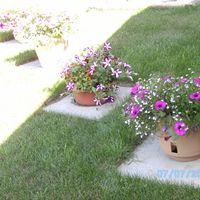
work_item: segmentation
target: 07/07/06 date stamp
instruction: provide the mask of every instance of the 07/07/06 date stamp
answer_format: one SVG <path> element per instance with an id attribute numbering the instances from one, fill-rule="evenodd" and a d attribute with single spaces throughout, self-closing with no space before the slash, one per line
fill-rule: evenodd
<path id="1" fill-rule="evenodd" d="M 167 170 L 163 169 L 165 170 L 157 170 L 157 178 L 200 178 L 200 170 L 196 170 L 190 169 L 187 170 L 183 169 L 180 170 L 176 169 Z"/>

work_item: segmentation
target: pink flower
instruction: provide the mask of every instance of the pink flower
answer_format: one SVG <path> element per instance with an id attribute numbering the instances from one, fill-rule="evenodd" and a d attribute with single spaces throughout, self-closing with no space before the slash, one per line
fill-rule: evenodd
<path id="1" fill-rule="evenodd" d="M 140 97 L 140 99 L 145 99 L 146 98 L 145 95 L 150 92 L 148 90 L 144 90 L 142 91 L 138 93 L 137 93 Z"/>
<path id="2" fill-rule="evenodd" d="M 155 104 L 155 108 L 158 110 L 162 109 L 168 104 L 166 102 L 162 101 L 157 101 Z"/>
<path id="3" fill-rule="evenodd" d="M 169 76 L 161 78 L 163 80 L 165 80 L 171 77 L 172 76 Z"/>
<path id="4" fill-rule="evenodd" d="M 3 30 L 5 25 L 1 23 L 0 26 L 1 30 L 2 28 Z"/>
<path id="5" fill-rule="evenodd" d="M 190 95 L 190 98 L 193 99 L 200 99 L 200 93 L 194 93 Z"/>
<path id="6" fill-rule="evenodd" d="M 183 135 L 186 134 L 187 130 L 186 131 L 185 123 L 181 122 L 177 122 L 174 127 L 174 131 L 179 135 Z"/>
<path id="7" fill-rule="evenodd" d="M 198 85 L 200 86 L 200 77 L 199 77 L 195 79 L 194 78 L 194 82 Z"/>
<path id="8" fill-rule="evenodd" d="M 137 117 L 137 115 L 138 115 L 140 111 L 140 107 L 136 106 L 135 105 L 131 111 L 130 115 L 128 116 L 133 117 Z"/>
<path id="9" fill-rule="evenodd" d="M 184 78 L 180 80 L 182 81 L 180 82 L 184 83 L 188 81 L 188 78 Z"/>
<path id="10" fill-rule="evenodd" d="M 137 85 L 131 89 L 131 93 L 129 94 L 137 94 L 139 90 L 140 91 L 142 89 L 142 85 Z"/>

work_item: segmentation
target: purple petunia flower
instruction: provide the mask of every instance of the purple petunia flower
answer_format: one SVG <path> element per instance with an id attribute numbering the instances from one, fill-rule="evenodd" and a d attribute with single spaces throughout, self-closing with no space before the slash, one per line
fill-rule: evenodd
<path id="1" fill-rule="evenodd" d="M 107 66 L 110 66 L 111 59 L 105 58 L 104 62 L 103 63 L 104 68 L 107 68 Z"/>
<path id="2" fill-rule="evenodd" d="M 193 132 L 197 132 L 197 127 L 198 129 L 197 125 L 194 125 L 192 126 Z"/>
<path id="3" fill-rule="evenodd" d="M 128 74 L 132 74 L 132 70 L 130 69 L 129 69 L 125 72 Z"/>
<path id="4" fill-rule="evenodd" d="M 190 95 L 190 98 L 193 99 L 200 99 L 200 93 L 194 93 Z"/>
<path id="5" fill-rule="evenodd" d="M 168 104 L 166 102 L 162 101 L 157 101 L 155 104 L 155 108 L 158 110 L 162 109 Z"/>
<path id="6" fill-rule="evenodd" d="M 128 114 L 130 111 L 130 107 L 125 107 L 124 110 L 124 114 L 125 116 L 129 116 L 129 114 Z"/>
<path id="7" fill-rule="evenodd" d="M 111 43 L 104 43 L 104 49 L 108 50 L 112 49 Z"/>
<path id="8" fill-rule="evenodd" d="M 136 106 L 135 105 L 131 111 L 130 115 L 128 116 L 133 117 L 137 117 L 140 111 L 140 107 Z"/>
<path id="9" fill-rule="evenodd" d="M 164 127 L 163 126 L 162 131 L 166 133 L 169 126 L 170 125 L 168 125 Z"/>
<path id="10" fill-rule="evenodd" d="M 112 68 L 112 72 L 114 72 L 110 75 L 117 77 L 116 78 L 120 77 L 118 76 L 123 72 L 118 68 L 117 68 L 113 70 Z"/>
<path id="11" fill-rule="evenodd" d="M 169 76 L 161 78 L 163 80 L 165 80 L 171 77 L 172 76 Z"/>
<path id="12" fill-rule="evenodd" d="M 84 66 L 88 63 L 84 60 L 79 60 L 79 63 Z"/>
<path id="13" fill-rule="evenodd" d="M 164 140 L 167 141 L 173 136 L 166 136 L 168 137 L 164 137 Z"/>
<path id="14" fill-rule="evenodd" d="M 115 100 L 113 96 L 106 96 L 105 95 L 104 100 L 109 103 L 114 103 Z"/>
<path id="15" fill-rule="evenodd" d="M 95 61 L 90 68 L 89 74 L 90 73 L 92 75 L 96 69 L 97 65 L 96 66 L 97 62 L 98 61 Z"/>
<path id="16" fill-rule="evenodd" d="M 67 86 L 66 87 L 67 90 L 69 91 L 74 89 L 75 85 L 75 83 L 73 82 L 69 82 Z"/>
<path id="17" fill-rule="evenodd" d="M 120 90 L 119 86 L 115 85 L 113 85 L 114 92 L 115 91 L 116 91 Z"/>
<path id="18" fill-rule="evenodd" d="M 142 89 L 142 85 L 137 85 L 131 89 L 131 93 L 129 94 L 136 94 Z"/>
<path id="19" fill-rule="evenodd" d="M 131 66 L 130 65 L 126 63 L 122 63 L 122 66 L 125 68 L 131 68 Z"/>
<path id="20" fill-rule="evenodd" d="M 195 77 L 194 81 L 199 87 L 200 85 L 200 77 L 196 78 Z"/>
<path id="21" fill-rule="evenodd" d="M 174 131 L 179 135 L 183 135 L 186 134 L 187 130 L 186 131 L 185 123 L 181 122 L 177 122 L 174 127 Z"/>
<path id="22" fill-rule="evenodd" d="M 198 100 L 198 103 L 200 103 L 200 97 Z"/>
<path id="23" fill-rule="evenodd" d="M 95 90 L 100 91 L 106 88 L 105 87 L 105 86 L 101 84 L 99 85 L 97 85 L 97 89 Z"/>
<path id="24" fill-rule="evenodd" d="M 101 102 L 100 99 L 95 97 L 93 101 L 95 102 L 97 106 L 101 106 Z"/>

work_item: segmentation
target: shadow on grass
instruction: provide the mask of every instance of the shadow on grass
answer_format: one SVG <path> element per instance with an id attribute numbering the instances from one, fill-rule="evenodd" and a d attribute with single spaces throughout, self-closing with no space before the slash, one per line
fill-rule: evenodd
<path id="1" fill-rule="evenodd" d="M 192 196 L 193 199 L 199 199 L 199 189 L 194 189 L 193 187 L 173 185 L 167 183 L 164 185 L 160 183 L 135 177 L 124 177 L 117 173 L 117 166 L 121 159 L 130 156 L 130 151 L 140 142 L 139 138 L 134 136 L 134 130 L 130 130 L 124 122 L 122 115 L 122 108 L 118 106 L 115 110 L 100 120 L 88 120 L 77 117 L 52 113 L 48 113 L 40 109 L 25 121 L 23 125 L 10 136 L 7 141 L 0 146 L 0 194 L 3 199 L 86 199 L 113 199 L 117 200 L 126 199 L 188 199 Z M 163 71 L 163 74 L 174 73 L 179 75 L 185 72 L 189 66 L 199 72 L 199 57 L 197 49 L 199 48 L 199 36 L 197 30 L 197 25 L 200 16 L 199 7 L 190 7 L 186 8 L 180 8 L 157 10 L 149 8 L 131 18 L 107 40 L 113 44 L 113 53 L 117 55 L 132 64 L 134 71 L 140 73 L 140 77 L 146 78 L 151 73 Z M 63 88 L 63 82 L 53 88 L 51 98 L 57 95 L 57 91 Z"/>

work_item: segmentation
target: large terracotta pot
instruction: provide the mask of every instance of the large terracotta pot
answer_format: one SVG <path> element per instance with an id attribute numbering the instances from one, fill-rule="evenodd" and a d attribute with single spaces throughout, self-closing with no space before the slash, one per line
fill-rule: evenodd
<path id="1" fill-rule="evenodd" d="M 74 97 L 77 103 L 81 105 L 88 106 L 96 106 L 96 103 L 94 102 L 95 94 L 96 93 L 85 90 L 84 91 L 76 89 L 76 90 L 73 91 L 74 95 Z M 101 100 L 101 104 L 107 103 L 103 100 Z"/>
<path id="2" fill-rule="evenodd" d="M 35 50 L 39 59 L 40 63 L 43 68 L 51 70 L 52 69 L 59 69 L 58 64 L 59 60 L 64 59 L 67 57 L 67 54 L 68 40 L 65 40 L 63 39 L 59 41 L 61 42 L 55 43 L 46 44 L 45 46 L 40 46 L 35 48 Z"/>
<path id="3" fill-rule="evenodd" d="M 170 157 L 175 160 L 180 161 L 191 161 L 200 158 L 200 131 L 199 129 L 196 133 L 194 132 L 189 135 L 190 136 L 183 135 L 179 136 L 179 139 L 175 141 L 173 141 L 173 137 L 172 137 L 167 141 L 165 141 L 163 137 L 160 137 L 160 144 L 163 151 Z M 160 133 L 159 135 L 163 134 L 160 132 L 159 132 Z"/>

